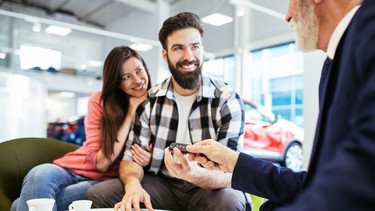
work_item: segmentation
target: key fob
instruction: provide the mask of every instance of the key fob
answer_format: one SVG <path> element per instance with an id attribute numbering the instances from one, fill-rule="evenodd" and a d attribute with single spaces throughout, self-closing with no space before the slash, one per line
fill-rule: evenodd
<path id="1" fill-rule="evenodd" d="M 180 143 L 179 143 L 173 142 L 175 143 L 171 143 L 169 147 L 169 149 L 172 153 L 173 152 L 173 148 L 177 147 L 183 154 L 187 154 L 188 152 L 186 150 L 186 146 L 188 145 Z"/>

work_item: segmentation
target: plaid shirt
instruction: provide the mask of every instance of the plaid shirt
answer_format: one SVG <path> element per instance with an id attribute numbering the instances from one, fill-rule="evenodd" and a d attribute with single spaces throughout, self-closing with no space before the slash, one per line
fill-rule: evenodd
<path id="1" fill-rule="evenodd" d="M 194 143 L 207 139 L 214 139 L 234 150 L 237 150 L 238 140 L 244 132 L 244 117 L 243 102 L 239 95 L 232 90 L 228 85 L 221 81 L 210 77 L 202 72 L 201 85 L 197 95 L 196 101 L 193 103 L 188 121 L 188 127 L 190 136 L 190 140 Z M 164 149 L 176 140 L 178 121 L 178 115 L 177 106 L 173 92 L 171 82 L 171 76 L 169 78 L 149 90 L 149 98 L 141 105 L 137 111 L 137 116 L 134 121 L 132 131 L 130 131 L 124 154 L 124 160 L 132 160 L 130 148 L 133 143 L 137 143 L 143 147 L 153 142 L 153 152 L 150 170 L 152 172 L 157 173 L 164 164 L 163 160 L 164 156 Z"/>

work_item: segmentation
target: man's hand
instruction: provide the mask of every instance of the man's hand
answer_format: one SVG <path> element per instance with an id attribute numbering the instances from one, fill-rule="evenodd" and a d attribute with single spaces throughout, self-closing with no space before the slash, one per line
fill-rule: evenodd
<path id="1" fill-rule="evenodd" d="M 183 179 L 187 181 L 191 181 L 192 177 L 193 179 L 195 174 L 196 176 L 197 174 L 198 167 L 195 161 L 192 162 L 187 160 L 184 155 L 177 147 L 173 148 L 173 156 L 168 148 L 165 149 L 164 160 L 166 166 L 168 170 L 171 175 L 180 179 Z"/>
<path id="2" fill-rule="evenodd" d="M 239 153 L 234 151 L 227 147 L 212 139 L 208 139 L 203 141 L 195 143 L 194 145 L 188 145 L 186 148 L 189 153 L 189 160 L 195 160 L 206 168 L 209 169 L 219 169 L 225 172 L 232 172 L 236 164 L 239 154 Z M 202 152 L 206 157 L 198 155 Z"/>
<path id="3" fill-rule="evenodd" d="M 121 210 L 122 211 L 130 211 L 134 210 L 135 211 L 139 211 L 140 209 L 140 202 L 144 203 L 145 206 L 147 210 L 151 211 L 153 210 L 149 194 L 144 190 L 139 182 L 134 180 L 130 183 L 127 184 L 125 188 L 125 194 L 121 202 L 117 203 L 114 208 L 115 211 Z"/>
<path id="4" fill-rule="evenodd" d="M 219 169 L 215 171 L 211 171 L 205 168 L 200 167 L 197 162 L 193 159 L 187 159 L 186 156 L 194 156 L 189 154 L 184 156 L 179 149 L 175 147 L 173 150 L 173 156 L 168 148 L 165 149 L 164 160 L 166 166 L 170 174 L 171 175 L 177 178 L 182 179 L 200 187 L 206 189 L 210 189 L 214 190 L 226 187 L 231 187 L 231 178 L 232 174 L 228 174 L 224 173 Z M 203 160 L 207 163 L 208 162 L 207 158 L 201 155 L 197 154 L 195 158 Z M 187 147 L 192 146 L 188 145 Z"/>

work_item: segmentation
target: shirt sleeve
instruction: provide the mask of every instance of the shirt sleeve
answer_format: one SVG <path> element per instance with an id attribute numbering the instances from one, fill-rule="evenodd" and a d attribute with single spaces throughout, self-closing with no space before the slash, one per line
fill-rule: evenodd
<path id="1" fill-rule="evenodd" d="M 101 147 L 100 138 L 100 124 L 102 116 L 103 110 L 102 105 L 100 101 L 101 95 L 100 93 L 95 93 L 89 98 L 88 105 L 88 109 L 87 114 L 85 118 L 85 123 L 86 141 L 84 142 L 85 148 L 87 151 L 87 160 L 88 162 L 92 162 L 96 167 L 96 162 L 98 153 Z"/>
<path id="2" fill-rule="evenodd" d="M 126 143 L 126 147 L 124 153 L 123 160 L 133 160 L 131 152 L 131 147 L 133 143 L 137 143 L 139 145 L 143 148 L 150 144 L 151 130 L 149 124 L 149 118 L 148 114 L 150 109 L 150 104 L 148 100 L 146 100 L 145 103 L 141 104 L 138 108 L 137 110 L 137 114 L 135 118 Z"/>
<path id="3" fill-rule="evenodd" d="M 220 110 L 221 127 L 219 129 L 217 139 L 219 142 L 234 150 L 238 150 L 238 144 L 240 139 L 244 133 L 244 109 L 243 102 L 239 95 L 234 92 L 230 92 L 221 97 L 225 100 L 223 100 L 223 104 Z"/>

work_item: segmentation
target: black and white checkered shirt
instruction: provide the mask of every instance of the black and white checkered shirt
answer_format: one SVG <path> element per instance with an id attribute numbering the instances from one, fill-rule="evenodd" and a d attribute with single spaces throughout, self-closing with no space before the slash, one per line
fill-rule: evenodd
<path id="1" fill-rule="evenodd" d="M 244 132 L 244 117 L 243 102 L 239 95 L 232 90 L 229 85 L 219 80 L 202 73 L 201 87 L 198 92 L 197 97 L 191 108 L 188 123 L 190 139 L 194 143 L 207 139 L 214 139 L 234 150 L 237 150 L 238 141 Z M 133 128 L 129 135 L 123 159 L 132 160 L 130 148 L 133 143 L 137 143 L 143 146 L 147 146 L 150 142 L 154 142 L 153 154 L 150 169 L 149 170 L 157 174 L 163 164 L 164 153 L 164 149 L 177 140 L 176 139 L 179 118 L 171 83 L 171 78 L 169 78 L 149 90 L 149 98 L 139 108 L 134 123 Z"/>

